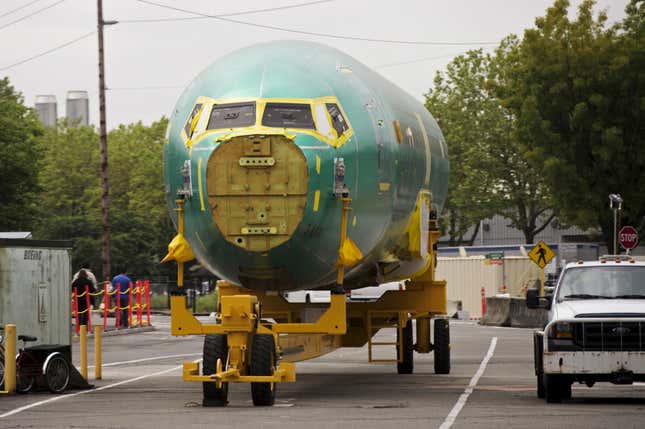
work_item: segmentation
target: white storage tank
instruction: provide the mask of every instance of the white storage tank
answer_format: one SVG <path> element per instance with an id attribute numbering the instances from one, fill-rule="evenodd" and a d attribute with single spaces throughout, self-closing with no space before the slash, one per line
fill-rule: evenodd
<path id="1" fill-rule="evenodd" d="M 68 241 L 48 241 L 25 239 L 0 239 L 0 325 L 15 324 L 17 328 L 17 334 L 36 336 L 38 341 L 28 345 L 41 344 L 50 344 L 71 345 L 71 256 L 70 252 L 72 243 Z"/>
<path id="2" fill-rule="evenodd" d="M 89 125 L 89 99 L 87 91 L 77 90 L 67 91 L 66 108 L 66 117 L 73 123 L 79 120 L 78 125 L 86 126 Z"/>
<path id="3" fill-rule="evenodd" d="M 41 122 L 44 126 L 51 127 L 55 127 L 57 120 L 57 101 L 55 95 L 37 95 L 35 101 L 35 109 L 38 116 Z"/>

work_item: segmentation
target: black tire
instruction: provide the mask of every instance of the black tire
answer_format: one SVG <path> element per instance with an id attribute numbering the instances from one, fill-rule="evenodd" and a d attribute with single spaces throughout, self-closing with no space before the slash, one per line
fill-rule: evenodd
<path id="1" fill-rule="evenodd" d="M 536 377 L 537 390 L 537 394 L 538 398 L 543 399 L 545 398 L 545 390 L 543 372 L 543 364 L 542 360 L 543 354 L 543 346 L 542 337 L 535 332 L 533 337 L 534 355 L 534 366 Z"/>
<path id="2" fill-rule="evenodd" d="M 545 398 L 547 403 L 559 403 L 562 401 L 563 387 L 561 376 L 552 374 L 543 374 L 543 380 L 545 391 Z"/>
<path id="3" fill-rule="evenodd" d="M 227 339 L 226 335 L 220 334 L 205 335 L 203 350 L 203 375 L 210 375 L 216 373 L 217 360 L 221 359 L 223 369 L 226 369 L 228 358 L 228 352 Z M 203 382 L 203 406 L 207 407 L 224 406 L 228 405 L 228 383 L 222 383 L 222 388 L 217 388 L 216 383 L 212 382 Z"/>
<path id="4" fill-rule="evenodd" d="M 397 342 L 401 343 L 401 347 L 397 347 L 397 370 L 398 374 L 412 374 L 414 369 L 414 353 L 413 332 L 412 321 L 408 320 L 405 326 L 402 330 L 397 329 Z M 401 357 L 401 348 L 403 353 Z M 400 332 L 401 338 L 399 335 Z"/>
<path id="5" fill-rule="evenodd" d="M 35 384 L 35 378 L 31 376 L 26 376 L 20 375 L 20 371 L 17 370 L 18 373 L 16 381 L 16 392 L 22 394 L 30 392 L 33 388 Z"/>
<path id="6" fill-rule="evenodd" d="M 305 303 L 310 304 L 311 302 L 310 294 L 306 294 L 305 301 Z"/>
<path id="7" fill-rule="evenodd" d="M 70 370 L 69 365 L 65 358 L 61 355 L 56 355 L 51 357 L 45 370 L 45 380 L 49 390 L 54 393 L 63 393 L 68 386 L 70 378 Z"/>
<path id="8" fill-rule="evenodd" d="M 434 369 L 436 374 L 449 374 L 451 369 L 450 358 L 450 344 L 449 319 L 434 319 Z"/>
<path id="9" fill-rule="evenodd" d="M 252 341 L 250 374 L 257 376 L 269 376 L 274 374 L 276 363 L 276 349 L 273 335 L 269 334 L 255 334 Z M 252 382 L 251 387 L 253 404 L 256 406 L 271 406 L 275 403 L 276 387 L 275 383 Z"/>
<path id="10" fill-rule="evenodd" d="M 4 357 L 3 353 L 0 352 L 0 390 L 4 390 L 4 380 L 5 374 Z"/>
<path id="11" fill-rule="evenodd" d="M 572 397 L 572 383 L 569 381 L 565 379 L 566 380 L 562 380 L 561 389 L 561 396 L 563 400 L 570 400 Z"/>
<path id="12" fill-rule="evenodd" d="M 543 399 L 545 398 L 545 389 L 543 377 L 543 374 L 538 374 L 540 375 L 536 375 L 537 383 L 537 394 L 538 398 Z"/>

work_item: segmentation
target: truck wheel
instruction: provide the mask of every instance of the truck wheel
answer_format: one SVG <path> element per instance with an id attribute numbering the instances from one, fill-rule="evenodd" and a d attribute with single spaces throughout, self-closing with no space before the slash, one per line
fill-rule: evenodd
<path id="1" fill-rule="evenodd" d="M 533 337 L 534 343 L 534 363 L 537 385 L 537 394 L 538 398 L 543 399 L 545 398 L 545 390 L 543 372 L 543 363 L 542 359 L 543 353 L 543 345 L 541 336 L 537 335 L 535 332 Z"/>
<path id="2" fill-rule="evenodd" d="M 543 399 L 545 398 L 545 389 L 543 377 L 543 374 L 539 374 L 536 376 L 537 382 L 537 394 L 538 398 Z"/>
<path id="3" fill-rule="evenodd" d="M 448 319 L 434 319 L 434 369 L 436 374 L 449 374 L 451 369 L 450 360 L 450 344 L 449 323 Z"/>
<path id="4" fill-rule="evenodd" d="M 70 370 L 69 365 L 65 358 L 59 354 L 50 358 L 45 370 L 45 379 L 48 389 L 53 393 L 63 393 L 69 384 L 70 376 Z"/>
<path id="5" fill-rule="evenodd" d="M 414 367 L 414 355 L 413 332 L 412 321 L 408 320 L 405 326 L 402 330 L 397 329 L 397 343 L 400 343 L 400 347 L 397 345 L 397 370 L 398 374 L 412 374 Z M 402 350 L 402 357 L 401 354 L 401 348 Z M 401 337 L 399 334 L 400 331 Z"/>
<path id="6" fill-rule="evenodd" d="M 276 351 L 274 337 L 270 334 L 255 334 L 252 341 L 250 374 L 256 376 L 273 376 L 276 364 Z M 251 386 L 253 404 L 256 406 L 272 406 L 275 401 L 276 387 L 275 383 L 253 382 Z"/>
<path id="7" fill-rule="evenodd" d="M 545 392 L 545 398 L 547 403 L 560 403 L 563 397 L 563 393 L 564 385 L 562 381 L 562 376 L 554 374 L 544 374 L 543 376 Z"/>
<path id="8" fill-rule="evenodd" d="M 220 334 L 205 335 L 203 350 L 203 375 L 210 375 L 216 372 L 217 360 L 221 358 L 222 366 L 225 370 L 228 356 L 228 348 L 226 335 Z M 228 383 L 222 383 L 222 387 L 218 389 L 214 382 L 203 382 L 203 406 L 208 407 L 221 406 L 225 406 L 229 403 L 227 399 L 228 393 Z"/>
<path id="9" fill-rule="evenodd" d="M 561 395 L 562 399 L 569 400 L 572 398 L 572 384 L 570 381 L 566 380 L 562 380 L 561 391 Z"/>

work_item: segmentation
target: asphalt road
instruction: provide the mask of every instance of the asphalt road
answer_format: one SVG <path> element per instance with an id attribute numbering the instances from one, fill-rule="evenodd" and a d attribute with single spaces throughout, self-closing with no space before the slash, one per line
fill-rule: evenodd
<path id="1" fill-rule="evenodd" d="M 104 338 L 104 357 L 103 380 L 94 381 L 96 388 L 89 391 L 72 391 L 63 395 L 40 392 L 24 395 L 0 396 L 0 428 L 165 428 L 170 427 L 247 428 L 440 428 L 612 428 L 645 428 L 645 384 L 626 386 L 599 384 L 592 388 L 574 386 L 572 400 L 559 404 L 548 404 L 537 398 L 532 367 L 531 330 L 523 329 L 484 327 L 471 322 L 451 321 L 452 370 L 450 375 L 434 375 L 432 355 L 415 355 L 415 374 L 397 376 L 395 363 L 367 364 L 367 349 L 341 349 L 317 359 L 297 364 L 298 382 L 279 384 L 275 407 L 252 407 L 249 385 L 231 384 L 229 396 L 230 404 L 227 408 L 202 408 L 201 384 L 182 382 L 180 366 L 182 361 L 200 358 L 202 345 L 201 337 L 173 337 L 169 335 L 169 320 L 163 316 L 153 319 L 156 331 Z M 393 332 L 381 332 L 381 340 L 393 339 Z M 78 345 L 74 344 L 76 361 Z"/>

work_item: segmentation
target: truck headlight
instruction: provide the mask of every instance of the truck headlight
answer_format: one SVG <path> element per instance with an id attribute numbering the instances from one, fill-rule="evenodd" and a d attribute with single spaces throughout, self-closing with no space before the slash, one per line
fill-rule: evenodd
<path id="1" fill-rule="evenodd" d="M 572 325 L 568 322 L 558 322 L 552 326 L 551 331 L 551 338 L 560 339 L 573 339 L 572 330 Z"/>

